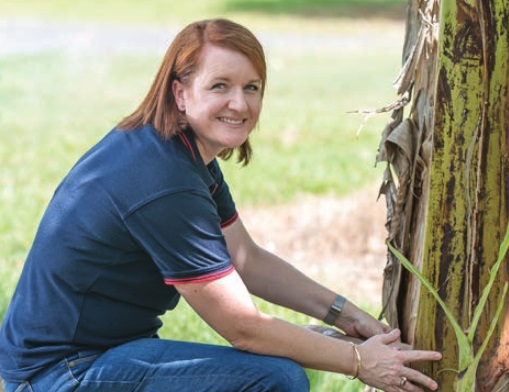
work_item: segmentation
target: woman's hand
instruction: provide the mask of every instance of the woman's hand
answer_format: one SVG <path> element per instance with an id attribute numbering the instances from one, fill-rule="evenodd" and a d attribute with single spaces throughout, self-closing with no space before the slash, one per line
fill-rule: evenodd
<path id="1" fill-rule="evenodd" d="M 351 302 L 347 301 L 341 314 L 337 322 L 337 326 L 349 336 L 365 340 L 377 335 L 390 333 L 391 327 L 377 320 L 371 315 L 360 309 Z"/>
<path id="2" fill-rule="evenodd" d="M 396 349 L 394 344 L 398 342 L 400 337 L 400 331 L 396 329 L 386 334 L 374 336 L 358 347 L 359 353 L 361 357 L 361 366 L 358 376 L 364 383 L 387 392 L 399 392 L 403 391 L 420 392 L 424 390 L 419 386 L 423 386 L 432 390 L 436 390 L 438 386 L 435 381 L 419 372 L 406 366 L 408 363 L 419 361 L 434 361 L 442 359 L 440 352 L 412 350 L 403 351 Z"/>

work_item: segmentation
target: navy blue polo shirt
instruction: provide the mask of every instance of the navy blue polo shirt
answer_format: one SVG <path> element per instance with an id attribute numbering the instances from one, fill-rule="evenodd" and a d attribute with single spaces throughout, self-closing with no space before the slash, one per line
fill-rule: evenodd
<path id="1" fill-rule="evenodd" d="M 73 352 L 85 348 L 104 349 L 136 339 L 154 336 L 162 324 L 158 316 L 175 307 L 180 299 L 174 284 L 212 280 L 227 275 L 233 268 L 221 229 L 237 219 L 235 206 L 216 160 L 205 166 L 196 146 L 192 132 L 186 131 L 169 140 L 160 139 L 151 124 L 132 131 L 113 130 L 79 160 L 56 190 L 43 217 L 0 331 L 0 376 L 8 381 L 21 381 L 29 379 L 41 369 Z"/>

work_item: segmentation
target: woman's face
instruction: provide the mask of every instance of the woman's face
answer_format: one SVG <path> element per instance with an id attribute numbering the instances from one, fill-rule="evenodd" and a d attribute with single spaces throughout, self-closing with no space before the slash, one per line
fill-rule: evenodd
<path id="1" fill-rule="evenodd" d="M 262 97 L 261 93 L 262 81 L 251 61 L 244 55 L 235 51 L 208 44 L 202 50 L 201 57 L 197 71 L 192 75 L 189 83 L 185 85 L 178 81 L 174 81 L 173 90 L 178 108 L 185 111 L 186 119 L 196 135 L 196 141 L 202 157 L 207 164 L 225 148 L 235 148 L 245 142 L 258 120 L 262 104 Z"/>

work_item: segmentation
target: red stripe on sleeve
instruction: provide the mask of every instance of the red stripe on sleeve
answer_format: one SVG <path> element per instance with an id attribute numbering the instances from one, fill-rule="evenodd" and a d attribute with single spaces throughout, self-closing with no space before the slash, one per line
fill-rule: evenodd
<path id="1" fill-rule="evenodd" d="M 235 269 L 233 265 L 224 270 L 201 276 L 190 278 L 174 279 L 170 279 L 166 278 L 164 281 L 166 285 L 174 285 L 190 283 L 198 283 L 212 281 L 219 279 L 228 275 L 234 271 Z"/>
<path id="2" fill-rule="evenodd" d="M 226 221 L 221 223 L 221 227 L 222 229 L 227 227 L 231 225 L 237 220 L 239 216 L 238 212 L 235 212 L 235 213 L 231 218 Z"/>

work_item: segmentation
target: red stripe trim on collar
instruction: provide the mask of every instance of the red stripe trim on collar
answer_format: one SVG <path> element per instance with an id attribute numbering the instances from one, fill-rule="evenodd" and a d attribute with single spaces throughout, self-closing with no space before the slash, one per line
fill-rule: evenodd
<path id="1" fill-rule="evenodd" d="M 178 135 L 183 143 L 190 151 L 195 161 L 197 160 L 193 147 L 186 135 L 182 132 L 181 131 Z"/>
<path id="2" fill-rule="evenodd" d="M 235 269 L 233 265 L 231 265 L 225 270 L 201 276 L 192 278 L 175 279 L 171 279 L 165 278 L 164 281 L 166 285 L 174 285 L 190 283 L 198 283 L 212 281 L 219 279 L 228 275 L 234 271 Z"/>

